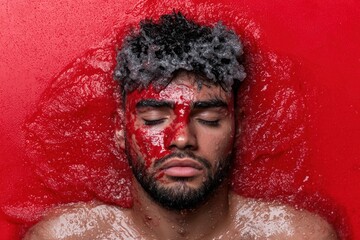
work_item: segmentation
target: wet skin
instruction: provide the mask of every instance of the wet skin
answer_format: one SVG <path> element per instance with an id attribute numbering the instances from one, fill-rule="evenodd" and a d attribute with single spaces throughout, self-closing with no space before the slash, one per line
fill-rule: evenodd
<path id="1" fill-rule="evenodd" d="M 130 209 L 123 209 L 113 206 L 95 202 L 72 204 L 55 208 L 48 212 L 42 221 L 29 230 L 24 240 L 72 240 L 95 239 L 121 240 L 138 239 L 150 240 L 161 239 L 177 239 L 228 240 L 232 239 L 251 240 L 334 240 L 338 239 L 332 227 L 321 217 L 306 211 L 296 210 L 288 206 L 276 203 L 262 202 L 258 200 L 243 198 L 237 195 L 230 194 L 229 201 L 229 216 L 217 216 L 215 212 L 207 216 L 207 222 L 220 220 L 221 228 L 215 227 L 208 230 L 197 226 L 201 224 L 192 225 L 187 223 L 166 225 L 168 219 L 164 219 L 158 223 L 165 225 L 171 232 L 167 237 L 154 232 L 148 231 L 148 224 L 143 223 L 156 220 L 156 216 L 151 220 L 149 216 L 146 218 L 141 215 L 143 225 L 139 224 L 135 219 L 138 213 Z M 151 229 L 156 230 L 156 226 Z"/>
<path id="2" fill-rule="evenodd" d="M 151 197 L 134 177 L 132 191 L 135 203 L 131 209 L 122 209 L 118 207 L 95 202 L 81 203 L 60 207 L 49 212 L 42 221 L 31 229 L 24 239 L 69 239 L 213 239 L 311 239 L 315 240 L 330 239 L 337 239 L 336 234 L 330 225 L 320 217 L 314 214 L 277 203 L 269 203 L 242 197 L 231 193 L 226 179 L 206 198 L 200 204 L 190 209 L 179 210 L 166 208 Z M 152 85 L 146 89 L 129 93 L 126 97 L 125 120 L 125 134 L 117 134 L 120 146 L 126 150 L 135 175 L 141 173 L 159 186 L 188 196 L 189 190 L 202 190 L 203 185 L 219 172 L 229 159 L 234 144 L 235 128 L 234 99 L 232 94 L 215 85 L 203 86 L 200 90 L 195 82 L 196 76 L 186 72 L 180 72 L 168 86 L 160 91 L 155 91 Z"/>
<path id="3" fill-rule="evenodd" d="M 140 174 L 148 176 L 161 187 L 179 192 L 191 189 L 199 189 L 204 183 L 212 178 L 227 165 L 228 157 L 232 152 L 235 132 L 234 101 L 232 92 L 226 92 L 219 86 L 212 85 L 199 87 L 196 83 L 196 76 L 182 71 L 166 88 L 159 92 L 151 86 L 147 89 L 132 92 L 127 95 L 125 112 L 126 120 L 126 144 L 121 144 L 126 149 L 132 165 L 135 170 L 135 175 Z"/>

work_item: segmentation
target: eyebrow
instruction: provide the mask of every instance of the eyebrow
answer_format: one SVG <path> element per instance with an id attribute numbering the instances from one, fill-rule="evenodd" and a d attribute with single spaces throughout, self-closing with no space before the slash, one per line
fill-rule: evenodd
<path id="1" fill-rule="evenodd" d="M 150 107 L 157 108 L 163 108 L 161 107 L 169 108 L 173 108 L 175 104 L 171 101 L 161 101 L 153 99 L 146 99 L 140 101 L 136 104 L 136 108 Z M 223 108 L 227 108 L 228 104 L 224 101 L 219 99 L 211 99 L 213 100 L 203 101 L 197 101 L 192 104 L 192 108 L 195 109 L 203 109 L 220 107 Z"/>
<path id="2" fill-rule="evenodd" d="M 145 99 L 140 101 L 136 104 L 136 108 L 150 107 L 159 108 L 165 107 L 168 108 L 173 108 L 174 104 L 173 102 L 167 101 L 161 101 L 153 99 Z"/>
<path id="3" fill-rule="evenodd" d="M 193 104 L 193 108 L 196 109 L 203 109 L 219 107 L 223 108 L 227 108 L 228 104 L 224 101 L 219 99 L 211 99 L 213 100 L 203 101 L 198 101 Z"/>

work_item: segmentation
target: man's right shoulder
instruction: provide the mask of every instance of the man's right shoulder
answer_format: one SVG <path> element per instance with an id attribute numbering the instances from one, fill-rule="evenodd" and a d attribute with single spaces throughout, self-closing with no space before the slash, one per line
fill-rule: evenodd
<path id="1" fill-rule="evenodd" d="M 131 219 L 129 216 L 129 210 L 123 209 L 118 207 L 95 202 L 91 202 L 87 203 L 77 203 L 60 206 L 52 209 L 45 214 L 42 220 L 30 229 L 23 240 L 43 240 L 62 239 L 66 240 L 85 239 L 126 239 L 126 237 L 137 238 L 138 234 L 132 227 Z M 124 229 L 124 231 L 119 231 L 119 229 Z"/>

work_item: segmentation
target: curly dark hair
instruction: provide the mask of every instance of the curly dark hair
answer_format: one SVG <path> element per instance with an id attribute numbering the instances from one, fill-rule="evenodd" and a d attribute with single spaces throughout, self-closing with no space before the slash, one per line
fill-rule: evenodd
<path id="1" fill-rule="evenodd" d="M 151 82 L 156 87 L 166 86 L 178 70 L 183 70 L 190 71 L 198 75 L 203 76 L 211 82 L 219 84 L 228 92 L 233 86 L 234 81 L 241 82 L 246 76 L 243 66 L 239 63 L 239 59 L 243 52 L 242 45 L 237 35 L 232 31 L 228 29 L 220 22 L 213 27 L 200 25 L 188 19 L 180 12 L 173 12 L 172 14 L 162 15 L 158 21 L 148 19 L 141 21 L 139 30 L 134 30 L 125 39 L 122 47 L 117 55 L 117 63 L 114 74 L 114 78 L 120 82 L 124 93 L 135 90 L 137 88 L 146 88 Z"/>

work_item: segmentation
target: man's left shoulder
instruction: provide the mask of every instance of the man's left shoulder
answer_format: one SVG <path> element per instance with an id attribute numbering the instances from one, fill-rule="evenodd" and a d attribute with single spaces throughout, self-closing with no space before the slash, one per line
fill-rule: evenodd
<path id="1" fill-rule="evenodd" d="M 290 239 L 294 240 L 299 239 L 333 240 L 338 239 L 334 228 L 323 218 L 319 215 L 302 209 L 297 209 L 291 206 L 277 202 L 270 202 L 262 201 L 257 199 L 245 198 L 238 196 L 233 196 L 231 199 L 232 209 L 234 220 L 238 225 L 236 227 L 244 236 L 263 237 L 267 239 Z"/>
<path id="2" fill-rule="evenodd" d="M 302 209 L 297 209 L 286 204 L 284 208 L 290 217 L 290 222 L 294 230 L 294 236 L 297 237 L 293 239 L 313 239 L 320 240 L 324 239 L 334 240 L 338 239 L 337 234 L 331 224 L 318 214 L 310 212 L 306 210 Z"/>

